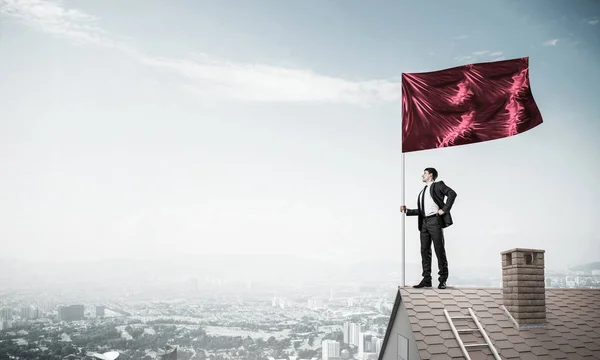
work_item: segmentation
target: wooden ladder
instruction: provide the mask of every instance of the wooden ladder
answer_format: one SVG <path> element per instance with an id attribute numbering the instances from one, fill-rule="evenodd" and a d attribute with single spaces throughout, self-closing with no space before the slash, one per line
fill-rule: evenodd
<path id="1" fill-rule="evenodd" d="M 467 308 L 471 316 L 463 316 L 465 315 L 451 317 L 446 309 L 444 309 L 444 314 L 460 347 L 464 355 L 466 360 L 471 360 L 468 351 L 469 348 L 488 347 L 496 360 L 501 360 L 500 356 L 491 341 L 475 314 L 472 308 Z M 478 343 L 464 344 L 460 336 L 460 333 L 473 333 L 479 331 L 485 340 L 485 343 Z M 478 328 L 467 328 L 457 329 L 453 321 L 457 319 L 472 319 Z"/>

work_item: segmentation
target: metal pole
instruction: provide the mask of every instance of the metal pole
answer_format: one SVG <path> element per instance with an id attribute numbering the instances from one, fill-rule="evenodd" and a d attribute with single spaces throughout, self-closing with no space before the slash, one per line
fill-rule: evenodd
<path id="1" fill-rule="evenodd" d="M 406 249 L 405 238 L 406 232 L 405 227 L 406 217 L 406 213 L 401 214 L 402 234 L 401 240 L 402 258 L 402 274 L 401 285 L 402 287 L 406 286 Z M 405 178 L 406 180 L 405 171 L 405 155 L 402 151 L 401 160 L 402 175 L 401 194 L 401 205 L 406 205 L 405 200 Z"/>
<path id="2" fill-rule="evenodd" d="M 405 154 L 403 150 L 404 135 L 403 112 L 404 100 L 403 98 L 401 109 L 401 166 L 402 170 L 401 199 L 401 205 L 406 205 L 405 198 L 406 170 L 405 167 Z M 401 218 L 402 234 L 401 238 L 402 258 L 402 274 L 401 285 L 402 287 L 406 286 L 406 244 L 405 240 L 406 234 L 406 212 L 401 214 Z"/>

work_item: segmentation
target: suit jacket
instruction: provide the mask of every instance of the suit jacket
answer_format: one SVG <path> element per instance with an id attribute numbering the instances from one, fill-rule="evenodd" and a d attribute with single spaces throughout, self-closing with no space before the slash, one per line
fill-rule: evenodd
<path id="1" fill-rule="evenodd" d="M 457 196 L 456 192 L 445 184 L 442 180 L 438 182 L 434 182 L 429 188 L 433 200 L 438 206 L 438 207 L 444 211 L 444 215 L 437 217 L 441 227 L 445 228 L 453 224 L 452 218 L 450 212 L 451 209 Z M 421 207 L 421 203 L 420 198 L 423 191 L 421 191 L 417 198 L 418 209 L 407 209 L 406 212 L 407 216 L 418 216 L 418 226 L 420 232 L 421 230 L 424 217 Z M 443 201 L 447 196 L 447 202 Z"/>

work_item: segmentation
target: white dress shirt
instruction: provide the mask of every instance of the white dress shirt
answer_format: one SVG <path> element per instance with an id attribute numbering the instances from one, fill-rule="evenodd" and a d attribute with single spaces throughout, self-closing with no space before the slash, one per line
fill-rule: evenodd
<path id="1" fill-rule="evenodd" d="M 438 205 L 435 203 L 431 195 L 431 186 L 434 182 L 429 182 L 426 187 L 421 196 L 425 196 L 424 201 L 424 209 L 425 216 L 428 216 L 433 215 L 438 213 L 439 209 Z M 419 201 L 422 201 L 422 198 L 420 196 Z"/>

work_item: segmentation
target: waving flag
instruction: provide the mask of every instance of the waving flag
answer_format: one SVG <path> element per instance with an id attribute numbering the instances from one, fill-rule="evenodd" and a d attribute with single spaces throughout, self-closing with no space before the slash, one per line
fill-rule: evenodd
<path id="1" fill-rule="evenodd" d="M 434 72 L 420 73 L 402 73 L 403 153 L 409 152 L 468 144 L 504 138 L 525 132 L 542 123 L 542 116 L 532 96 L 529 79 L 529 57 L 519 59 L 466 65 Z"/>

